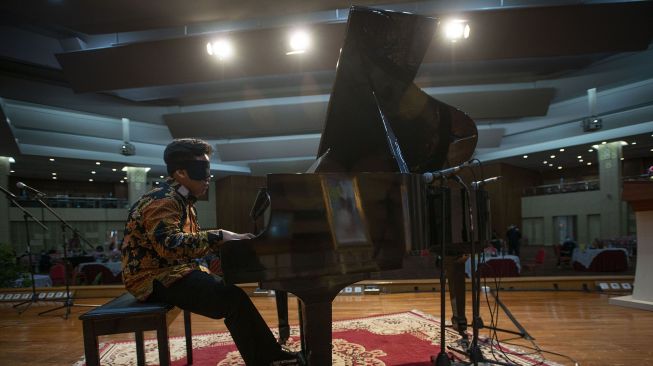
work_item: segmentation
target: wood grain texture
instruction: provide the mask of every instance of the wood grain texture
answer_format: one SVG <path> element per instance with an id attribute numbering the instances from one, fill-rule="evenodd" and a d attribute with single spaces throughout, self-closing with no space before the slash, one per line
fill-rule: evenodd
<path id="1" fill-rule="evenodd" d="M 609 305 L 608 300 L 611 295 L 572 291 L 514 291 L 501 293 L 500 297 L 515 317 L 534 338 L 542 349 L 570 356 L 583 365 L 610 365 L 653 364 L 653 357 L 650 342 L 653 338 L 653 312 Z M 54 312 L 45 317 L 36 315 L 50 306 L 43 303 L 34 305 L 21 316 L 7 303 L 0 305 L 0 359 L 4 365 L 70 365 L 83 355 L 82 330 L 78 316 L 88 309 L 73 307 L 71 317 L 67 320 L 62 319 L 62 311 Z M 439 295 L 435 293 L 408 293 L 355 296 L 339 296 L 333 303 L 333 320 L 347 319 L 377 314 L 400 312 L 417 309 L 439 317 Z M 193 334 L 226 330 L 223 321 L 193 315 Z M 254 297 L 253 300 L 270 326 L 276 326 L 276 309 L 273 297 Z M 184 336 L 183 317 L 178 317 L 171 326 L 170 336 Z M 504 312 L 499 312 L 499 327 L 516 330 Z M 481 299 L 481 316 L 486 324 L 491 323 L 485 297 Z M 297 324 L 296 300 L 290 297 L 290 324 Z M 133 335 L 123 334 L 101 337 L 99 341 L 114 340 L 133 340 Z M 81 299 L 80 303 L 106 303 L 109 298 Z M 574 363 L 560 357 L 548 354 L 550 359 L 569 365 Z M 499 339 L 506 340 L 514 336 L 499 332 Z M 154 332 L 146 332 L 146 338 L 155 338 Z M 529 345 L 525 340 L 515 340 L 518 344 Z M 471 306 L 468 300 L 467 313 L 470 318 Z M 489 331 L 483 328 L 480 335 L 486 335 Z M 427 361 L 430 355 L 425 354 L 423 358 Z"/>

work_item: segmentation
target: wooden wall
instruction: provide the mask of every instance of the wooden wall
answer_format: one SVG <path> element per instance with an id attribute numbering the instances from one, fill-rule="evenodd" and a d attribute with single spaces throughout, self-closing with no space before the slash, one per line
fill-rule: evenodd
<path id="1" fill-rule="evenodd" d="M 215 182 L 216 186 L 216 209 L 217 227 L 236 232 L 253 232 L 255 226 L 249 216 L 251 208 L 257 195 L 259 188 L 266 186 L 266 177 L 261 177 L 238 175 L 233 175 L 221 179 Z"/>

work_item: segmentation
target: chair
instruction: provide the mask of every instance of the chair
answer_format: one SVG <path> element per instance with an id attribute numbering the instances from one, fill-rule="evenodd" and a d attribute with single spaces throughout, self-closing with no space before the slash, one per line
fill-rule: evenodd
<path id="1" fill-rule="evenodd" d="M 554 250 L 556 258 L 558 258 L 558 262 L 557 264 L 560 268 L 561 264 L 565 264 L 571 266 L 572 257 L 571 256 L 563 255 L 561 250 L 562 246 L 560 244 L 556 244 L 555 246 L 554 244 Z"/>
<path id="2" fill-rule="evenodd" d="M 529 271 L 533 271 L 535 274 L 535 270 L 541 266 L 542 266 L 545 260 L 545 250 L 540 248 L 537 252 L 533 261 L 525 261 L 521 263 L 521 265 L 523 269 Z"/>
<path id="3" fill-rule="evenodd" d="M 53 286 L 60 286 L 65 285 L 65 267 L 63 263 L 57 263 L 50 268 L 49 275 L 52 281 Z"/>
<path id="4" fill-rule="evenodd" d="M 85 280 L 87 285 L 109 284 L 120 283 L 120 277 L 115 276 L 108 268 L 101 264 L 87 264 L 82 268 L 81 272 L 82 276 Z"/>
<path id="5" fill-rule="evenodd" d="M 159 365 L 164 366 L 171 365 L 168 335 L 168 327 L 179 313 L 181 309 L 162 303 L 155 303 L 139 302 L 130 293 L 126 293 L 117 298 L 80 316 L 82 323 L 85 358 L 87 366 L 100 366 L 98 336 L 135 332 L 136 354 L 136 365 L 142 366 L 146 365 L 144 345 L 144 331 L 157 330 L 157 347 L 159 355 Z M 190 311 L 183 310 L 185 330 L 187 365 L 193 365 L 191 321 Z"/>

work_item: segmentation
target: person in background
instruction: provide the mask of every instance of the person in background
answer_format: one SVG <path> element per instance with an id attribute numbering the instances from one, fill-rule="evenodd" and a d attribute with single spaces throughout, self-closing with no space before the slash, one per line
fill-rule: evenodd
<path id="1" fill-rule="evenodd" d="M 104 251 L 104 247 L 101 245 L 97 245 L 99 246 L 96 246 L 95 250 L 92 255 L 94 256 L 96 262 L 99 262 L 104 260 L 105 258 L 106 260 L 106 254 Z"/>
<path id="2" fill-rule="evenodd" d="M 126 289 L 139 300 L 167 303 L 188 311 L 215 319 L 223 319 L 246 365 L 301 364 L 298 355 L 283 351 L 265 322 L 247 294 L 240 287 L 225 284 L 219 276 L 212 274 L 196 260 L 210 253 L 218 253 L 224 242 L 252 238 L 252 234 L 240 234 L 225 230 L 202 230 L 199 226 L 195 206 L 196 198 L 205 194 L 209 186 L 211 145 L 199 139 L 178 139 L 171 142 L 164 151 L 164 158 L 169 176 L 167 181 L 142 196 L 130 209 L 124 233 L 123 243 L 121 248 L 123 276 Z"/>
<path id="3" fill-rule="evenodd" d="M 498 250 L 497 252 L 497 248 L 494 247 L 491 241 L 489 241 L 486 243 L 486 247 L 484 249 L 484 254 L 487 256 L 497 256 Z"/>
<path id="4" fill-rule="evenodd" d="M 577 246 L 575 241 L 570 237 L 566 237 L 560 249 L 560 254 L 558 258 L 557 266 L 559 267 L 561 264 L 561 259 L 562 257 L 566 257 L 571 258 L 574 250 Z"/>
<path id="5" fill-rule="evenodd" d="M 520 256 L 521 233 L 519 229 L 516 225 L 511 225 L 507 231 L 506 236 L 508 243 L 508 254 L 513 255 Z"/>

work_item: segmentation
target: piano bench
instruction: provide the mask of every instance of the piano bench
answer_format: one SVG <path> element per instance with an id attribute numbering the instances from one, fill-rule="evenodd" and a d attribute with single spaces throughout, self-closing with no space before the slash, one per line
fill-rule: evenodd
<path id="1" fill-rule="evenodd" d="M 170 366 L 170 356 L 168 338 L 168 326 L 182 310 L 168 304 L 141 302 L 128 292 L 109 302 L 78 317 L 82 320 L 85 358 L 87 366 L 99 366 L 98 336 L 105 335 L 134 332 L 136 341 L 137 365 L 145 366 L 144 337 L 142 332 L 150 330 L 157 330 L 159 361 L 161 366 Z M 190 312 L 184 310 L 184 316 L 187 360 L 187 364 L 192 365 L 192 340 Z"/>

